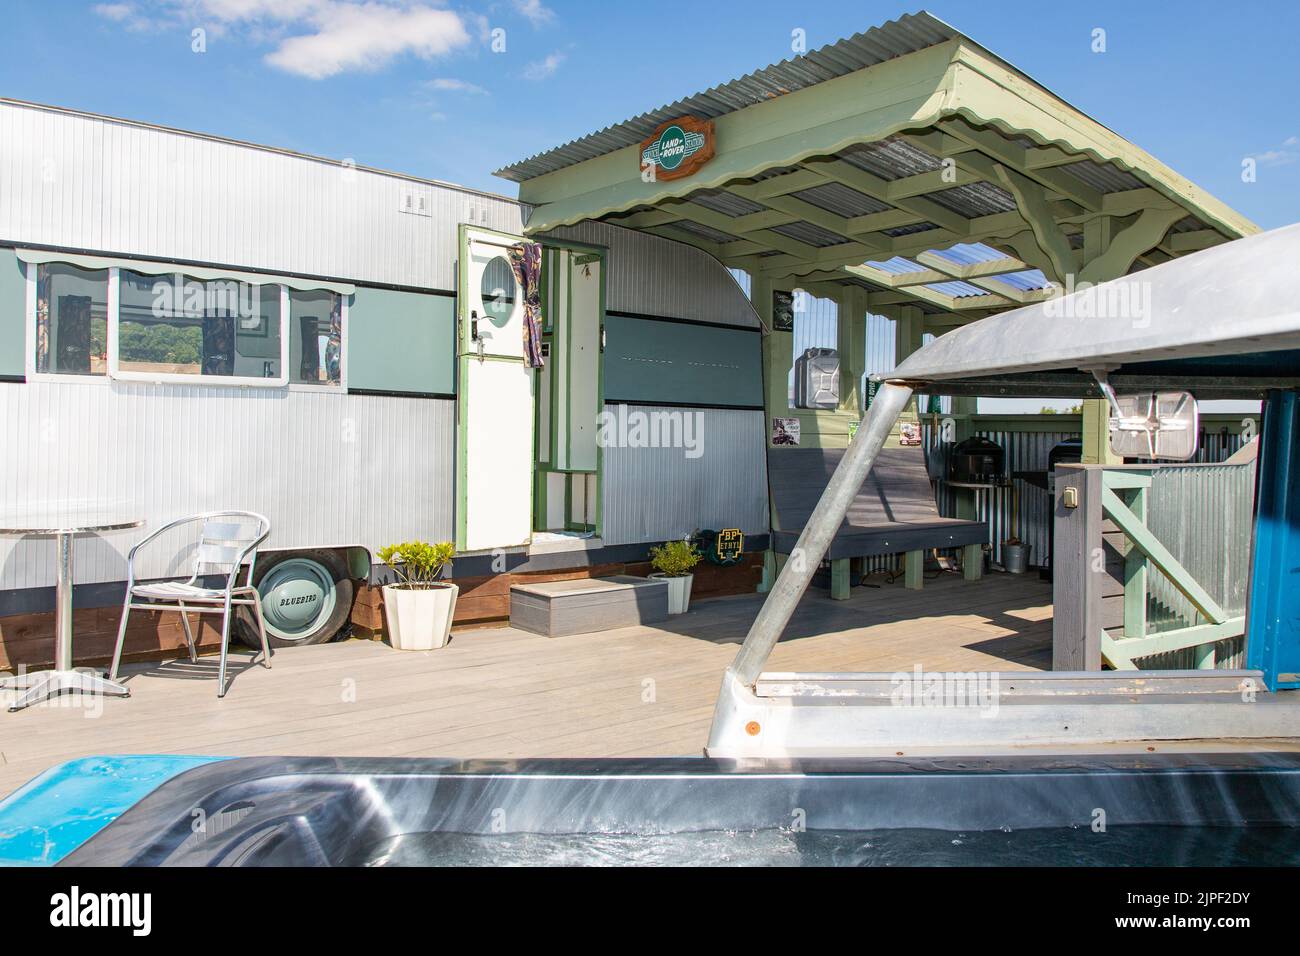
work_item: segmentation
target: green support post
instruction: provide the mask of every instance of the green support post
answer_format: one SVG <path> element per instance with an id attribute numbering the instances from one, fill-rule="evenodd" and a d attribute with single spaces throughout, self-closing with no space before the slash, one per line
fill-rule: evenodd
<path id="1" fill-rule="evenodd" d="M 963 547 L 962 558 L 962 564 L 963 576 L 966 581 L 978 581 L 982 578 L 983 560 L 983 546 L 979 544 L 968 544 Z"/>
<path id="2" fill-rule="evenodd" d="M 1146 556 L 1132 543 L 1128 541 L 1124 567 L 1124 596 L 1123 629 L 1126 638 L 1145 638 L 1147 629 L 1147 595 L 1148 577 Z M 1136 518 L 1142 525 L 1146 525 L 1147 490 L 1144 486 L 1125 490 L 1126 502 Z"/>
<path id="3" fill-rule="evenodd" d="M 919 590 L 923 588 L 924 550 L 906 551 L 905 558 L 905 585 L 906 589 Z"/>
<path id="4" fill-rule="evenodd" d="M 831 599 L 836 600 L 848 600 L 851 592 L 850 565 L 850 559 L 845 558 L 831 560 Z"/>
<path id="5" fill-rule="evenodd" d="M 773 550 L 769 549 L 764 552 L 762 577 L 757 588 L 757 593 L 768 593 L 775 581 L 778 572 L 777 557 Z"/>

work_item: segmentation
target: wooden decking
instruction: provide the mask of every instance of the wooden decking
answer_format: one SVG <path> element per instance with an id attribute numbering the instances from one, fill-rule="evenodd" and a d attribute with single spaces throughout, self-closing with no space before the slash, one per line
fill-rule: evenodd
<path id="1" fill-rule="evenodd" d="M 132 698 L 83 702 L 71 697 L 11 714 L 0 711 L 0 795 L 59 761 L 92 754 L 137 753 L 479 757 L 661 755 L 699 754 L 705 742 L 720 677 L 761 604 L 759 595 L 698 602 L 689 614 L 660 625 L 549 639 L 507 628 L 463 631 L 444 650 L 402 654 L 381 643 L 358 641 L 280 651 L 271 671 L 250 663 L 249 654 L 232 655 L 233 684 L 225 700 L 216 699 L 216 658 L 140 666 L 126 671 Z M 1052 591 L 1035 577 L 996 575 L 974 584 L 946 574 L 914 592 L 876 578 L 879 588 L 855 588 L 848 602 L 831 602 L 824 591 L 810 591 L 768 664 L 769 670 L 909 672 L 916 665 L 942 670 L 1011 670 L 1049 667 Z"/>

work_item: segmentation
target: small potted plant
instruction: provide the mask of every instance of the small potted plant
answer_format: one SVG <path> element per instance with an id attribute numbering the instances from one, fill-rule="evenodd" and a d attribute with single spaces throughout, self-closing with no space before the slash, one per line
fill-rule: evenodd
<path id="1" fill-rule="evenodd" d="M 693 581 L 693 569 L 700 561 L 702 556 L 692 543 L 686 540 L 674 540 L 650 549 L 651 562 L 656 572 L 649 577 L 663 579 L 667 582 L 670 614 L 680 614 L 688 611 Z"/>
<path id="2" fill-rule="evenodd" d="M 443 647 L 447 642 L 458 596 L 458 586 L 438 580 L 456 550 L 451 542 L 429 543 L 420 540 L 387 546 L 376 553 L 380 560 L 391 568 L 397 577 L 398 583 L 382 586 L 385 618 L 391 646 L 399 650 L 429 650 Z"/>

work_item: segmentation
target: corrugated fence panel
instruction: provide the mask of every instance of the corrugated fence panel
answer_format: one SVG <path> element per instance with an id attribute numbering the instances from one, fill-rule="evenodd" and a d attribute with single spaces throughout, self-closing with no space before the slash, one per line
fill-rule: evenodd
<path id="1" fill-rule="evenodd" d="M 1256 463 L 1245 464 L 1204 467 L 1164 467 L 1154 470 L 1147 501 L 1147 524 L 1152 532 L 1231 617 L 1245 614 L 1249 581 Z M 1158 633 L 1203 623 L 1190 603 L 1159 570 L 1148 572 L 1148 633 Z M 1196 667 L 1192 648 L 1143 659 L 1140 666 L 1152 669 L 1176 669 Z M 1241 637 L 1216 643 L 1216 664 L 1221 668 L 1240 666 L 1243 644 Z"/>
<path id="2" fill-rule="evenodd" d="M 98 507 L 148 521 L 145 530 L 85 537 L 77 543 L 75 573 L 78 584 L 124 580 L 125 553 L 147 530 L 177 517 L 207 510 L 234 509 L 260 511 L 270 518 L 273 528 L 267 548 L 359 544 L 371 548 L 415 537 L 439 541 L 452 537 L 455 411 L 452 401 L 327 394 L 313 392 L 168 385 L 36 382 L 25 385 L 0 385 L 0 448 L 5 449 L 6 467 L 0 471 L 0 497 L 6 511 L 42 513 L 56 507 Z M 55 548 L 50 540 L 0 538 L 0 590 L 53 585 Z M 145 575 L 162 577 L 179 571 L 173 555 L 162 554 L 141 566 Z"/>
<path id="3" fill-rule="evenodd" d="M 514 235 L 523 232 L 523 206 L 507 198 L 323 160 L 131 123 L 11 103 L 0 103 L 0 240 L 160 258 L 229 264 L 261 271 L 302 273 L 454 291 L 458 222 L 466 221 Z M 422 200 L 427 216 L 399 211 L 408 196 L 417 207 Z"/>
<path id="4" fill-rule="evenodd" d="M 625 407 L 629 413 L 693 416 L 702 455 L 689 459 L 683 447 L 633 448 L 614 440 L 604 448 L 602 537 L 607 544 L 629 544 L 681 538 L 697 529 L 738 527 L 747 534 L 767 534 L 769 525 L 765 452 L 764 414 L 758 411 L 727 409 L 684 409 L 637 405 Z M 619 409 L 611 404 L 606 409 L 616 414 Z"/>
<path id="5" fill-rule="evenodd" d="M 1002 543 L 1013 535 L 1031 546 L 1030 563 L 1037 566 L 1045 565 L 1050 551 L 1050 531 L 1055 508 L 1050 493 L 1023 480 L 1014 479 L 1012 488 L 977 491 L 978 517 L 990 523 L 990 540 L 994 562 L 1001 562 Z M 1034 432 L 977 430 L 976 434 L 994 441 L 1006 451 L 1007 472 L 1046 470 L 1050 451 L 1059 442 L 1080 437 L 1078 431 Z M 1206 429 L 1202 434 L 1196 461 L 1210 463 L 1222 461 L 1237 451 L 1242 445 L 1241 435 Z M 937 481 L 936 492 L 940 513 L 945 516 L 956 517 L 956 494 L 944 481 Z M 935 455 L 932 417 L 922 416 L 927 454 Z M 1013 495 L 1016 514 L 1013 527 Z"/>
<path id="6" fill-rule="evenodd" d="M 610 253 L 607 286 L 607 310 L 750 327 L 760 324 L 745 291 L 727 269 L 711 256 L 695 247 L 660 237 L 600 222 L 586 222 L 554 230 L 547 236 L 608 247 Z"/>

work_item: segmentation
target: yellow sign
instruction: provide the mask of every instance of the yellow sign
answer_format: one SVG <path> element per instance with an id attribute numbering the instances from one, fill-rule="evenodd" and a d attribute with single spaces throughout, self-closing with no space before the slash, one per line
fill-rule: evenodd
<path id="1" fill-rule="evenodd" d="M 740 559 L 744 552 L 744 536 L 740 529 L 725 529 L 718 532 L 716 543 L 716 550 L 719 561 L 732 562 Z"/>

